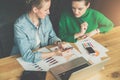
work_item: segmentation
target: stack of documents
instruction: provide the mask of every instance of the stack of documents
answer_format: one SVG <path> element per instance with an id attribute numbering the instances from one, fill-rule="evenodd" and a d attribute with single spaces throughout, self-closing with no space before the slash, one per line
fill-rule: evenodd
<path id="1" fill-rule="evenodd" d="M 76 45 L 79 49 L 79 50 L 84 58 L 89 61 L 92 61 L 94 63 L 99 63 L 100 62 L 102 57 L 108 57 L 106 53 L 108 50 L 109 52 L 109 50 L 96 41 L 89 37 L 86 38 L 82 40 L 80 40 L 75 43 Z M 100 54 L 96 56 L 94 56 L 89 54 L 87 50 L 84 48 L 83 43 L 89 43 L 90 44 L 90 48 L 91 47 L 96 51 Z"/>

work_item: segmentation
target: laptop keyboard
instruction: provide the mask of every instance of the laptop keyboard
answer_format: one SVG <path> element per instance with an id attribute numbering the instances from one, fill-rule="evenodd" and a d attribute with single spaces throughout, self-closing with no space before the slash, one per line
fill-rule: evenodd
<path id="1" fill-rule="evenodd" d="M 72 73 L 79 70 L 84 68 L 90 65 L 86 63 L 82 65 L 72 69 L 68 71 L 64 72 L 60 74 L 59 75 L 62 80 L 68 80 Z"/>

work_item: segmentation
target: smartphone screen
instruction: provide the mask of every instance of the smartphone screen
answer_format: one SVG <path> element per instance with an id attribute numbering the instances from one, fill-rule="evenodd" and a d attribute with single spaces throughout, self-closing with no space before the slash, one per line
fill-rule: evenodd
<path id="1" fill-rule="evenodd" d="M 95 52 L 92 47 L 86 47 L 86 51 L 87 50 L 89 54 L 95 53 Z"/>

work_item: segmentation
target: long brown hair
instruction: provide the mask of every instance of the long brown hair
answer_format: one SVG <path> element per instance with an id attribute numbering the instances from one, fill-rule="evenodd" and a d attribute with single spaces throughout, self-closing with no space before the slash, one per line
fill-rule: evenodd
<path id="1" fill-rule="evenodd" d="M 70 0 L 73 1 L 85 1 L 86 2 L 85 5 L 89 5 L 87 4 L 90 3 L 90 0 Z"/>

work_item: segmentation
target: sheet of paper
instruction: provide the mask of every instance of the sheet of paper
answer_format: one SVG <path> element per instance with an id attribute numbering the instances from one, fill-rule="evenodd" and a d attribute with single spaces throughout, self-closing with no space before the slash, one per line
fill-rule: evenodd
<path id="1" fill-rule="evenodd" d="M 70 52 L 66 53 L 64 53 L 64 56 L 55 56 L 44 59 L 43 59 L 40 61 L 36 63 L 32 63 L 26 62 L 20 57 L 21 58 L 17 58 L 17 60 L 22 66 L 25 70 L 41 71 L 48 71 L 50 68 L 61 64 L 74 59 L 78 57 L 81 57 L 81 55 L 74 47 Z M 43 52 L 50 52 L 47 48 L 43 47 L 45 48 L 42 48 L 38 51 Z M 73 47 L 69 44 L 64 45 L 66 46 L 69 47 L 67 46 L 71 47 Z M 54 48 L 50 48 L 53 50 L 57 47 L 52 47 Z"/>
<path id="2" fill-rule="evenodd" d="M 81 53 L 74 48 L 70 50 L 68 51 L 70 52 L 64 52 L 66 53 L 63 52 L 62 54 L 63 56 L 67 61 L 72 60 L 78 57 L 81 57 Z M 66 48 L 73 47 L 68 43 L 67 43 L 63 45 L 65 49 Z M 51 48 L 50 49 L 50 50 L 54 51 L 59 48 L 56 46 Z"/>
<path id="3" fill-rule="evenodd" d="M 37 51 L 42 52 L 50 52 L 50 50 L 49 50 L 45 47 L 42 48 Z"/>
<path id="4" fill-rule="evenodd" d="M 21 65 L 24 69 L 25 70 L 30 70 L 37 71 L 37 69 L 35 68 L 33 63 L 29 63 L 24 61 L 20 56 L 18 59 L 17 57 L 17 60 Z"/>
<path id="5" fill-rule="evenodd" d="M 21 65 L 24 69 L 25 70 L 39 71 L 47 71 L 48 69 L 42 60 L 41 62 L 40 60 L 41 65 L 36 64 L 38 63 L 33 63 L 27 62 L 22 59 L 22 57 L 18 57 L 20 58 L 17 58 L 17 60 Z M 42 48 L 39 50 L 37 51 L 42 52 L 51 52 L 45 47 L 43 48 Z"/>
<path id="6" fill-rule="evenodd" d="M 80 51 L 82 55 L 86 60 L 90 60 L 94 63 L 99 63 L 101 61 L 101 57 L 107 57 L 109 56 L 105 53 L 108 51 L 109 51 L 109 50 L 96 41 L 89 37 L 87 38 L 86 38 L 82 40 L 80 40 L 75 43 L 78 48 Z M 100 54 L 97 56 L 90 55 L 85 48 L 84 49 L 83 43 L 90 43 L 90 46 Z"/>
<path id="7" fill-rule="evenodd" d="M 90 42 L 92 45 L 94 50 L 98 51 L 100 53 L 99 57 L 107 57 L 107 56 L 106 52 L 109 51 L 109 50 L 96 41 L 89 37 L 84 39 L 79 41 L 78 41 L 75 43 L 77 47 L 78 47 L 82 54 L 83 53 L 88 53 L 85 48 L 84 48 L 82 44 L 85 42 Z"/>

